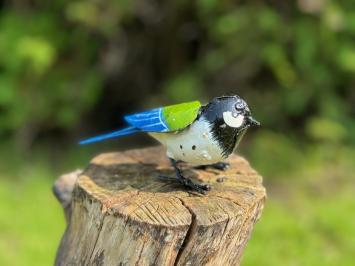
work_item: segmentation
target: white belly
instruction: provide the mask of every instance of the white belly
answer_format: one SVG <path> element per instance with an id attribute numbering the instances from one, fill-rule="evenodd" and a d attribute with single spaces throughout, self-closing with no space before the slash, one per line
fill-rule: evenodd
<path id="1" fill-rule="evenodd" d="M 149 133 L 151 135 L 167 147 L 167 156 L 172 159 L 179 160 L 195 165 L 204 165 L 218 162 L 224 159 L 222 155 L 222 150 L 219 146 L 217 141 L 214 140 L 209 128 L 209 123 L 200 118 L 200 119 L 196 121 L 188 128 L 181 132 L 165 133 Z"/>

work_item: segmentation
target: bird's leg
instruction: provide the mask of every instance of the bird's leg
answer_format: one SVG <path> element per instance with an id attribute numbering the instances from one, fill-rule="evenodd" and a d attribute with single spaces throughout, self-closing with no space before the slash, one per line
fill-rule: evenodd
<path id="1" fill-rule="evenodd" d="M 185 186 L 198 192 L 203 194 L 211 188 L 210 185 L 206 184 L 200 184 L 194 183 L 191 179 L 184 177 L 180 169 L 181 168 L 178 168 L 176 161 L 172 159 L 170 159 L 171 163 L 175 170 L 177 178 L 178 181 Z"/>
<path id="2" fill-rule="evenodd" d="M 219 170 L 223 170 L 223 171 L 228 169 L 230 166 L 230 164 L 225 162 L 220 162 L 212 164 L 208 165 L 204 165 L 198 166 L 195 168 L 205 170 L 210 167 L 211 168 L 213 168 Z"/>
<path id="3" fill-rule="evenodd" d="M 183 176 L 182 172 L 177 165 L 177 161 L 174 161 L 176 160 L 170 158 L 171 163 L 174 168 L 176 174 L 176 178 L 170 178 L 172 177 L 166 178 L 171 181 L 174 179 L 183 185 L 188 188 L 196 191 L 202 194 L 203 194 L 207 193 L 205 192 L 211 189 L 210 185 L 206 184 L 199 184 L 195 183 L 191 180 L 190 179 Z"/>

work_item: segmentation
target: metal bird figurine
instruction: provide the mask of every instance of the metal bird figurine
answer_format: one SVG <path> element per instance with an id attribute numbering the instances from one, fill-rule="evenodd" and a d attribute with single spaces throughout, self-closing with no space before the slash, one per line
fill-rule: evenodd
<path id="1" fill-rule="evenodd" d="M 146 132 L 167 147 L 167 155 L 171 162 L 176 172 L 176 178 L 172 178 L 188 188 L 203 193 L 211 188 L 208 184 L 198 184 L 189 179 L 184 176 L 179 168 L 178 163 L 182 161 L 197 166 L 205 167 L 210 166 L 222 170 L 227 168 L 229 164 L 220 162 L 229 156 L 235 149 L 244 134 L 249 127 L 261 125 L 251 116 L 251 112 L 246 102 L 240 97 L 236 95 L 234 96 L 225 96 L 214 98 L 211 102 L 206 105 L 202 106 L 199 101 L 188 102 L 154 109 L 130 115 L 123 117 L 129 126 L 125 128 L 103 135 L 90 138 L 79 142 L 81 144 L 86 144 L 124 136 L 139 132 Z M 165 177 L 171 181 L 171 177 Z"/>

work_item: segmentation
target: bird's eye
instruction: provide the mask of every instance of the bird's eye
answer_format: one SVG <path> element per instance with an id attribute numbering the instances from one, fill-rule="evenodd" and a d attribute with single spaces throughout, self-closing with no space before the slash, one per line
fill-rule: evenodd
<path id="1" fill-rule="evenodd" d="M 243 124 L 244 120 L 244 116 L 240 114 L 233 114 L 232 112 L 228 111 L 223 113 L 223 119 L 226 124 L 231 127 L 236 128 L 240 127 Z"/>
<path id="2" fill-rule="evenodd" d="M 241 110 L 245 108 L 245 107 L 244 103 L 240 101 L 241 102 L 237 102 L 235 106 L 235 107 L 237 110 Z"/>

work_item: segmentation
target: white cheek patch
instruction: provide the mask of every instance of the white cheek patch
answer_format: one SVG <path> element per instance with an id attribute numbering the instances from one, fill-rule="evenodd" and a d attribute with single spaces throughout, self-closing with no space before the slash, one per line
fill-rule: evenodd
<path id="1" fill-rule="evenodd" d="M 235 118 L 232 113 L 233 112 L 227 111 L 229 112 L 224 112 L 223 115 L 224 122 L 229 126 L 234 128 L 238 128 L 239 127 L 243 124 L 244 120 L 244 116 L 242 115 L 237 115 Z"/>

